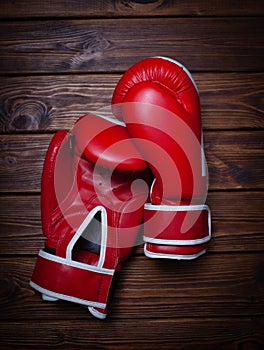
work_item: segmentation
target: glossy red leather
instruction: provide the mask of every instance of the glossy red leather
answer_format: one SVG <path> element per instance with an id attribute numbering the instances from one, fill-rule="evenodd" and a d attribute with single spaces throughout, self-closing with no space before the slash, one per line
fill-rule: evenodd
<path id="1" fill-rule="evenodd" d="M 53 138 L 48 149 L 43 171 L 42 186 L 42 207 L 43 231 L 46 237 L 45 248 L 40 251 L 30 284 L 48 298 L 59 298 L 87 305 L 92 314 L 103 319 L 108 311 L 109 293 L 113 278 L 133 249 L 143 218 L 144 206 L 148 196 L 150 183 L 152 176 L 146 164 L 134 146 L 129 137 L 124 126 L 118 125 L 108 120 L 93 115 L 89 115 L 79 119 L 69 134 L 65 131 L 59 131 Z M 79 242 L 80 237 L 85 240 L 86 247 Z M 122 146 L 122 150 L 118 153 L 117 145 Z M 100 218 L 96 217 L 99 212 Z"/>
<path id="2" fill-rule="evenodd" d="M 156 180 L 152 187 L 151 194 L 151 207 L 146 207 L 145 213 L 144 238 L 146 242 L 145 251 L 149 257 L 163 257 L 184 259 L 195 258 L 200 251 L 204 251 L 211 234 L 209 207 L 203 206 L 207 193 L 207 172 L 202 145 L 202 136 L 200 104 L 197 88 L 188 70 L 177 62 L 166 58 L 158 57 L 143 59 L 131 67 L 121 78 L 116 87 L 113 97 L 113 111 L 119 119 L 125 122 L 130 136 L 142 156 L 149 165 Z M 183 228 L 184 224 L 182 208 L 178 210 L 179 206 L 186 208 L 185 215 L 188 228 Z M 173 243 L 180 238 L 186 242 L 186 247 Z M 170 210 L 166 211 L 158 206 L 169 206 Z M 162 226 L 161 221 L 168 223 L 166 230 Z M 206 244 L 198 245 L 198 241 Z M 180 257 L 179 251 L 184 252 Z"/>

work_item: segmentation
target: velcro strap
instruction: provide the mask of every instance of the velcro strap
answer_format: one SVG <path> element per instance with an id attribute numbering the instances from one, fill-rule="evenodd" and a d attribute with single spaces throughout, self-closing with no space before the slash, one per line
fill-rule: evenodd
<path id="1" fill-rule="evenodd" d="M 59 257 L 45 252 L 41 249 L 31 280 L 31 286 L 40 292 L 58 298 L 90 306 L 101 308 L 105 308 L 106 306 L 112 280 L 114 274 L 114 270 L 98 267 Z"/>
<path id="2" fill-rule="evenodd" d="M 208 242 L 211 237 L 211 219 L 210 210 L 207 205 L 173 206 L 163 205 L 154 205 L 147 203 L 144 207 L 144 241 L 150 243 L 158 244 L 188 246 L 202 244 Z"/>

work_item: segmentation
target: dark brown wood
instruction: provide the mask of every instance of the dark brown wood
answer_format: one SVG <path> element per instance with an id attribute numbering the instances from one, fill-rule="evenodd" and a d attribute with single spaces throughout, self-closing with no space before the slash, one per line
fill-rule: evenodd
<path id="1" fill-rule="evenodd" d="M 209 132 L 205 134 L 205 154 L 207 155 L 207 159 L 209 174 L 210 188 L 213 189 L 236 189 L 236 190 L 248 188 L 254 189 L 259 188 L 263 189 L 264 178 L 263 167 L 263 160 L 264 150 L 261 146 L 263 143 L 263 139 L 264 135 L 262 131 L 255 132 L 239 131 L 235 132 Z"/>
<path id="2" fill-rule="evenodd" d="M 121 76 L 117 75 L 77 75 L 67 76 L 56 76 L 16 77 L 2 78 L 0 82 L 0 130 L 5 132 L 20 131 L 42 131 L 46 130 L 53 131 L 63 128 L 70 129 L 77 118 L 89 112 L 94 112 L 109 114 L 112 95 L 116 84 Z M 262 91 L 264 87 L 264 73 L 247 74 L 229 73 L 216 74 L 212 73 L 194 73 L 194 77 L 200 92 L 203 122 L 204 130 L 223 129 L 264 128 L 263 108 L 261 108 Z"/>
<path id="3" fill-rule="evenodd" d="M 116 72 L 125 71 L 130 66 L 144 57 L 159 55 L 167 56 L 179 60 L 191 70 L 201 71 L 260 71 L 264 69 L 263 56 L 263 26 L 261 17 L 253 18 L 176 18 L 133 19 L 85 20 L 51 21 L 35 21 L 1 22 L 0 27 L 0 74 L 7 74 L 81 72 Z M 131 28 L 137 28 L 136 34 L 131 34 Z"/>
<path id="4" fill-rule="evenodd" d="M 0 167 L 0 180 L 1 178 L 0 189 L 1 192 L 34 192 L 40 190 L 41 172 L 42 174 L 43 163 L 48 146 L 53 135 L 39 135 L 29 134 L 27 135 L 23 135 L 1 136 L 0 150 L 1 150 L 0 156 L 1 160 Z"/>
<path id="5" fill-rule="evenodd" d="M 45 239 L 42 233 L 41 224 L 40 201 L 40 196 L 1 196 L 0 199 L 0 255 L 27 254 L 36 254 L 44 245 L 44 241 Z"/>
<path id="6" fill-rule="evenodd" d="M 209 192 L 207 202 L 210 207 L 212 212 L 213 238 L 208 249 L 208 253 L 225 252 L 242 252 L 264 251 L 263 219 L 264 215 L 264 193 L 259 191 L 251 192 Z M 24 195 L 9 195 L 0 197 L 0 253 L 7 256 L 15 254 L 20 255 L 36 254 L 44 245 L 45 238 L 42 234 L 40 210 L 40 197 L 37 195 L 32 196 Z M 143 254 L 141 246 L 135 250 L 134 255 Z"/>
<path id="7" fill-rule="evenodd" d="M 163 0 L 143 0 L 139 1 L 135 0 L 99 0 L 95 1 L 79 0 L 77 5 L 75 1 L 63 1 L 55 0 L 51 2 L 47 0 L 43 0 L 40 2 L 36 0 L 21 0 L 15 3 L 11 0 L 0 1 L 0 16 L 6 18 L 50 17 L 133 17 L 162 16 L 234 16 L 232 15 L 240 16 L 259 15 L 264 14 L 263 2 L 261 0 L 243 1 L 235 0 L 231 2 L 227 0 L 209 2 L 206 0 L 198 1 L 192 0 L 186 1 L 182 0 L 178 1 L 174 0 L 167 1 Z"/>
<path id="8" fill-rule="evenodd" d="M 221 254 L 207 254 L 197 260 L 189 261 L 161 260 L 151 259 L 144 256 L 134 256 L 124 266 L 114 295 L 109 322 L 115 319 L 145 319 L 162 318 L 171 319 L 176 314 L 177 318 L 194 317 L 208 317 L 259 316 L 263 315 L 264 301 L 264 286 L 263 282 L 264 264 L 264 256 L 262 251 L 261 253 Z M 91 319 L 86 309 L 79 305 L 63 301 L 55 303 L 43 302 L 40 293 L 34 290 L 28 285 L 34 268 L 35 257 L 14 257 L 0 258 L 1 268 L 1 318 L 8 320 L 29 320 L 33 318 L 39 320 L 56 319 L 60 320 L 73 319 Z"/>
<path id="9" fill-rule="evenodd" d="M 46 322 L 28 322 L 26 327 L 20 322 L 13 321 L 9 323 L 4 323 L 0 324 L 2 349 L 13 349 L 18 348 L 22 350 L 33 349 L 40 349 L 45 350 L 49 348 L 56 349 L 93 349 L 124 350 L 145 349 L 149 350 L 156 349 L 175 350 L 175 348 L 181 350 L 204 349 L 228 349 L 232 350 L 241 349 L 261 350 L 264 344 L 263 333 L 263 329 L 264 323 L 262 318 L 252 318 L 248 317 L 234 318 L 215 318 L 191 318 L 181 319 L 175 318 L 167 320 L 154 319 L 146 320 L 129 320 L 125 322 L 120 322 L 119 320 L 109 321 L 103 323 L 75 319 L 73 323 L 73 320 L 57 322 L 53 320 Z"/>
<path id="10" fill-rule="evenodd" d="M 263 141 L 264 131 L 242 131 L 238 132 L 234 131 L 226 132 L 209 132 L 205 133 L 205 150 L 209 170 L 211 190 L 222 189 L 259 189 L 263 187 L 263 150 L 260 146 Z M 5 192 L 33 192 L 40 191 L 40 182 L 44 158 L 51 139 L 52 135 L 41 134 L 37 135 L 33 134 L 23 135 L 5 135 L 1 137 L 0 150 L 1 150 L 0 179 L 1 177 L 0 191 Z"/>
<path id="11" fill-rule="evenodd" d="M 262 350 L 264 346 L 264 246 L 263 222 L 264 214 L 264 150 L 263 146 L 264 134 L 263 92 L 264 88 L 263 33 L 264 2 L 260 0 L 245 1 L 121 0 L 52 0 L 0 1 L 0 256 L 0 349 L 90 349 L 127 350 L 131 349 L 216 350 Z M 192 73 L 200 91 L 206 153 L 210 178 L 210 188 L 207 201 L 212 211 L 213 236 L 206 254 L 192 262 L 145 258 L 142 244 L 138 245 L 121 271 L 108 318 L 104 321 L 95 320 L 83 306 L 63 301 L 55 303 L 43 302 L 40 295 L 29 286 L 38 251 L 44 246 L 45 238 L 42 234 L 40 208 L 40 183 L 44 157 L 53 134 L 59 129 L 70 129 L 77 118 L 88 112 L 108 113 L 114 87 L 123 72 L 142 58 L 155 55 L 169 56 L 183 63 Z"/>

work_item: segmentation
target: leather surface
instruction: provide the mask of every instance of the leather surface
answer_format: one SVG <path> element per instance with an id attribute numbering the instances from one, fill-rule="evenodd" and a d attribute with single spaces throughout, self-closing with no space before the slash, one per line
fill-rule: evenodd
<path id="1" fill-rule="evenodd" d="M 130 136 L 145 160 L 149 165 L 156 179 L 151 192 L 151 204 L 156 205 L 180 206 L 204 204 L 207 193 L 207 172 L 205 171 L 201 137 L 202 133 L 199 96 L 195 84 L 188 71 L 178 63 L 167 59 L 155 57 L 143 60 L 133 66 L 123 75 L 118 83 L 113 96 L 113 110 L 117 117 L 125 121 Z M 203 238 L 209 233 L 207 214 L 200 216 L 189 211 L 185 214 L 171 211 L 165 214 L 157 209 L 154 214 L 145 213 L 145 235 L 162 239 L 178 239 L 185 217 L 188 223 L 192 222 L 192 226 L 181 236 L 183 240 L 191 240 Z M 164 242 L 164 247 L 160 247 L 161 251 L 173 252 L 173 247 L 165 248 L 167 242 Z M 158 247 L 147 243 L 147 249 L 157 252 Z M 187 253 L 194 249 L 186 247 L 184 251 Z M 195 214 L 197 216 L 196 220 L 193 219 Z M 179 251 L 177 246 L 174 251 Z"/>
<path id="2" fill-rule="evenodd" d="M 45 250 L 55 252 L 56 257 L 68 260 L 68 264 L 60 264 L 48 259 L 42 259 L 39 255 L 32 278 L 32 282 L 52 292 L 64 294 L 69 298 L 78 298 L 102 302 L 100 295 L 102 295 L 103 302 L 107 303 L 111 282 L 110 278 L 99 272 L 89 273 L 73 266 L 75 262 L 101 268 L 106 268 L 112 270 L 120 270 L 122 264 L 130 254 L 134 244 L 143 219 L 144 204 L 147 200 L 149 192 L 149 185 L 152 180 L 152 176 L 146 164 L 130 140 L 125 128 L 93 115 L 81 118 L 70 132 L 62 131 L 57 132 L 50 143 L 43 170 L 42 185 L 42 205 L 43 231 L 46 236 Z M 90 312 L 105 314 L 108 310 L 96 308 Z M 90 213 L 98 208 L 100 214 L 89 219 Z M 73 241 L 82 227 L 80 232 L 82 240 Z M 121 143 L 121 151 L 110 146 Z M 99 246 L 102 237 L 106 237 L 103 246 Z M 87 219 L 87 226 L 83 227 Z M 83 289 L 84 285 L 88 287 Z"/>

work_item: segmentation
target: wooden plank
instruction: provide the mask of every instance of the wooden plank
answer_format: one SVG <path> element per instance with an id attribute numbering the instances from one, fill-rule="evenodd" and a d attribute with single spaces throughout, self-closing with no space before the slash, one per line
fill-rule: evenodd
<path id="1" fill-rule="evenodd" d="M 44 160 L 52 135 L 23 135 L 1 136 L 0 145 L 1 154 L 0 157 L 0 176 L 1 180 L 0 187 L 0 191 L 7 192 L 29 192 L 40 191 L 40 184 L 43 165 Z"/>
<path id="2" fill-rule="evenodd" d="M 264 111 L 261 100 L 264 78 L 261 74 L 239 74 L 235 73 L 223 74 L 200 74 L 194 74 L 194 78 L 200 92 L 202 117 L 204 129 L 224 129 L 263 128 L 264 124 Z"/>
<path id="3" fill-rule="evenodd" d="M 75 75 L 71 76 L 49 76 L 2 78 L 0 84 L 0 103 L 1 125 L 0 130 L 5 131 L 12 131 L 39 130 L 37 131 L 50 130 L 52 131 L 64 128 L 68 129 L 72 128 L 74 121 L 79 117 L 89 112 L 99 112 L 103 109 L 111 104 L 111 98 L 116 84 L 121 76 L 109 75 Z"/>
<path id="4" fill-rule="evenodd" d="M 201 349 L 228 349 L 232 350 L 243 349 L 261 350 L 264 344 L 263 331 L 264 322 L 262 318 L 248 318 L 225 318 L 221 319 L 213 318 L 204 318 L 206 319 L 192 318 L 182 319 L 174 318 L 165 321 L 157 319 L 147 320 L 128 320 L 124 322 L 117 320 L 109 322 L 105 322 L 93 320 L 80 321 L 78 318 L 73 321 L 65 321 L 57 322 L 53 320 L 46 322 L 37 323 L 33 321 L 27 323 L 23 323 L 15 321 L 0 324 L 0 338 L 2 349 L 12 349 L 19 348 L 20 350 L 37 349 L 45 350 L 49 348 L 56 349 L 95 349 L 118 350 L 132 350 L 137 349 L 152 350 L 154 349 L 175 350 L 175 348 L 182 350 Z"/>
<path id="5" fill-rule="evenodd" d="M 36 254 L 44 245 L 45 238 L 42 233 L 41 223 L 40 202 L 40 196 L 25 196 L 1 196 L 0 199 L 0 251 L 2 255 L 15 254 L 19 255 L 22 254 Z"/>
<path id="6" fill-rule="evenodd" d="M 95 1 L 79 0 L 77 5 L 75 1 L 66 1 L 54 0 L 51 2 L 47 0 L 43 0 L 40 2 L 36 0 L 21 0 L 15 3 L 11 0 L 0 1 L 0 17 L 5 18 L 54 17 L 122 17 L 175 16 L 237 16 L 264 15 L 263 3 L 261 0 L 243 1 L 235 0 L 231 2 L 226 0 L 210 2 L 203 0 L 198 2 L 194 0 L 185 1 L 181 0 L 174 0 L 168 1 L 160 0 L 144 1 L 128 0 L 124 1 L 120 0 L 116 1 L 110 0 L 99 0 Z"/>
<path id="7" fill-rule="evenodd" d="M 205 152 L 207 159 L 209 174 L 210 189 L 242 189 L 249 188 L 253 189 L 258 188 L 263 188 L 263 155 L 264 151 L 263 144 L 264 136 L 262 131 L 250 132 L 246 131 L 236 132 L 211 132 L 205 133 Z"/>
<path id="8" fill-rule="evenodd" d="M 264 131 L 228 131 L 222 132 L 205 132 L 205 150 L 209 170 L 211 190 L 236 189 L 258 189 L 263 188 L 263 149 Z M 0 176 L 1 180 L 0 187 L 0 192 L 33 192 L 40 191 L 40 182 L 44 158 L 52 135 L 40 134 L 16 134 L 12 135 L 3 135 L 1 138 L 0 148 L 1 152 L 0 157 Z"/>
<path id="9" fill-rule="evenodd" d="M 208 253 L 225 252 L 243 252 L 264 251 L 263 219 L 264 215 L 264 192 L 220 192 L 209 192 L 207 202 L 211 209 L 212 213 L 213 238 L 208 249 Z M 0 196 L 0 251 L 2 255 L 23 255 L 36 254 L 44 245 L 45 238 L 42 234 L 40 210 L 40 199 L 39 195 L 30 196 L 22 195 L 18 196 Z M 133 255 L 143 255 L 142 246 L 138 246 Z"/>
<path id="10" fill-rule="evenodd" d="M 77 118 L 89 112 L 107 113 L 110 109 L 111 99 L 115 87 L 121 75 L 75 75 L 71 76 L 65 75 L 63 76 L 38 76 L 2 78 L 0 84 L 0 130 L 5 132 L 20 131 L 42 131 L 46 130 L 53 131 L 63 128 L 70 129 Z M 200 92 L 203 124 L 205 130 L 222 129 L 264 128 L 263 110 L 261 100 L 264 87 L 264 73 L 251 74 L 225 73 L 199 73 L 193 75 Z"/>
<path id="11" fill-rule="evenodd" d="M 261 17 L 247 18 L 176 18 L 134 19 L 84 20 L 50 21 L 5 21 L 0 24 L 0 74 L 11 74 L 79 72 L 118 72 L 125 71 L 130 66 L 144 57 L 159 55 L 168 56 L 179 60 L 191 70 L 216 71 L 263 71 L 264 65 L 262 57 L 263 51 L 263 26 Z M 136 33 L 131 32 L 131 28 L 136 28 Z"/>
<path id="12" fill-rule="evenodd" d="M 17 349 L 23 350 L 34 349 L 94 349 L 117 350 L 132 350 L 136 349 L 145 350 L 162 349 L 167 350 L 176 348 L 181 350 L 202 349 L 227 349 L 231 350 L 244 349 L 261 350 L 264 344 L 263 331 L 263 318 L 248 318 L 207 318 L 203 319 L 195 318 L 163 320 L 156 319 L 148 320 L 127 320 L 123 322 L 119 320 L 103 322 L 89 319 L 85 321 L 75 320 L 57 322 L 53 320 L 46 322 L 37 323 L 33 321 L 26 323 L 14 321 L 0 324 L 0 346 L 4 349 Z"/>
<path id="13" fill-rule="evenodd" d="M 145 319 L 164 318 L 201 317 L 262 316 L 264 306 L 264 286 L 263 282 L 264 264 L 264 256 L 262 251 L 261 253 L 221 254 L 207 254 L 195 260 L 189 261 L 183 261 L 156 259 L 150 259 L 144 256 L 134 256 L 124 265 L 115 291 L 110 314 L 111 319 Z M 1 310 L 2 320 L 28 320 L 33 318 L 37 320 L 58 319 L 62 320 L 71 319 L 89 319 L 88 311 L 85 307 L 65 301 L 60 301 L 56 303 L 43 302 L 40 293 L 32 289 L 29 285 L 35 262 L 35 257 L 12 257 L 0 258 L 1 268 L 0 272 Z"/>

